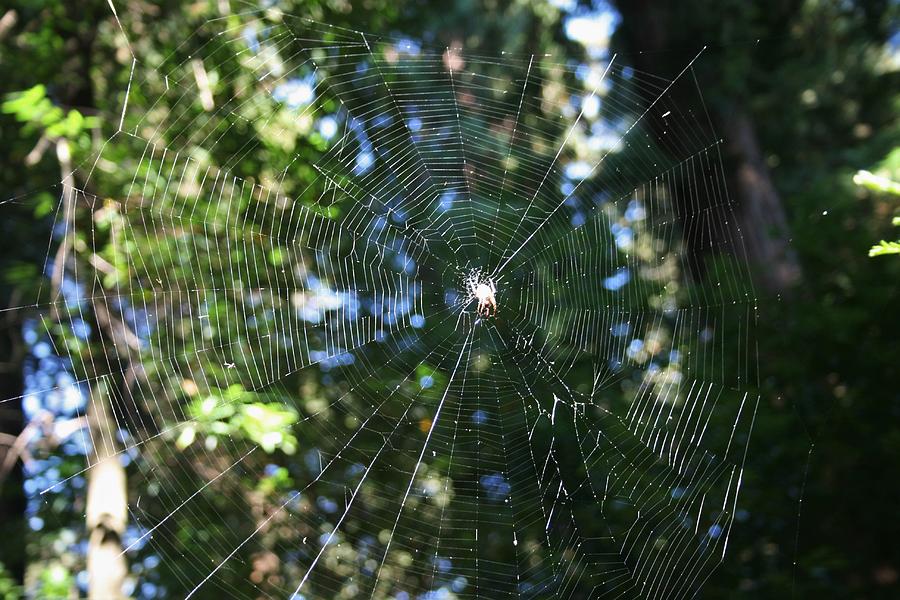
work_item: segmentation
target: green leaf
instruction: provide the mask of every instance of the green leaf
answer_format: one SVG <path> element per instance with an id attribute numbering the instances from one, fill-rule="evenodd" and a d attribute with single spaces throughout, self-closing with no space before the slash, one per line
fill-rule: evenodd
<path id="1" fill-rule="evenodd" d="M 176 442 L 176 446 L 180 449 L 184 449 L 191 445 L 195 439 L 196 433 L 196 429 L 192 426 L 188 426 L 183 429 Z"/>
<path id="2" fill-rule="evenodd" d="M 51 213 L 55 206 L 55 200 L 53 196 L 46 192 L 39 194 L 34 211 L 34 218 L 39 219 Z"/>
<path id="3" fill-rule="evenodd" d="M 3 280 L 8 283 L 14 285 L 29 284 L 34 282 L 38 276 L 38 270 L 37 266 L 31 263 L 21 262 L 14 262 L 3 271 Z"/>
<path id="4" fill-rule="evenodd" d="M 873 257 L 878 256 L 892 254 L 900 254 L 900 241 L 893 241 L 889 242 L 882 240 L 879 244 L 872 247 L 869 252 L 869 257 Z"/>
<path id="5" fill-rule="evenodd" d="M 894 195 L 900 195 L 900 183 L 894 181 L 886 177 L 880 176 L 864 170 L 860 170 L 854 175 L 853 180 L 856 184 L 876 192 L 887 193 Z"/>
<path id="6" fill-rule="evenodd" d="M 41 83 L 25 91 L 11 93 L 7 95 L 8 100 L 2 104 L 2 112 L 9 114 L 14 114 L 19 121 L 28 121 L 32 120 L 38 107 L 46 97 L 46 88 Z"/>

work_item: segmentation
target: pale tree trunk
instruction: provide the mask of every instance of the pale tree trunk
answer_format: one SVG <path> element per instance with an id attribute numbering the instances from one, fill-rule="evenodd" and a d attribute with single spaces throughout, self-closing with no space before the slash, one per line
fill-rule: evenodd
<path id="1" fill-rule="evenodd" d="M 88 482 L 86 516 L 89 543 L 87 561 L 89 598 L 93 600 L 117 600 L 125 597 L 122 590 L 128 572 L 122 541 L 127 523 L 126 473 L 120 459 L 116 437 L 118 426 L 113 418 L 108 399 L 108 391 L 103 383 L 98 383 L 92 392 L 88 408 L 88 417 L 93 445 L 92 464 L 88 474 Z"/>
<path id="2" fill-rule="evenodd" d="M 125 598 L 122 589 L 128 572 L 122 541 L 127 524 L 127 498 L 125 469 L 119 457 L 118 427 L 110 405 L 111 391 L 105 378 L 99 378 L 91 390 L 86 413 L 92 445 L 89 461 L 86 518 L 88 541 L 87 565 L 88 577 L 88 597 L 92 600 L 117 600 Z M 56 142 L 57 157 L 61 168 L 63 189 L 64 217 L 67 228 L 74 227 L 75 195 L 71 156 L 68 141 L 63 138 Z M 51 279 L 55 297 L 59 293 L 73 239 L 72 232 L 68 229 L 56 255 L 54 274 Z"/>

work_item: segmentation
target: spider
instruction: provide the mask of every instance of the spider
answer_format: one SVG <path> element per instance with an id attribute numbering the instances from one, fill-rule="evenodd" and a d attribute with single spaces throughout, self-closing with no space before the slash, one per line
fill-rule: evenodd
<path id="1" fill-rule="evenodd" d="M 469 282 L 470 293 L 478 300 L 477 313 L 483 317 L 495 316 L 497 313 L 496 288 L 492 279 L 488 279 L 487 283 L 482 282 L 477 284 L 474 280 Z"/>

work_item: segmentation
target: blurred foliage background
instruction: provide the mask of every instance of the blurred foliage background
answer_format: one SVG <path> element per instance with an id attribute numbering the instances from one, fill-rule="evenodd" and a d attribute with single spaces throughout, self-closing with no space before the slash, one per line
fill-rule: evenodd
<path id="1" fill-rule="evenodd" d="M 184 374 L 196 349 L 179 316 L 154 333 L 141 332 L 138 316 L 100 301 L 62 319 L 47 303 L 66 295 L 67 271 L 91 268 L 104 290 L 116 289 L 134 275 L 113 267 L 138 260 L 143 268 L 186 283 L 194 271 L 220 272 L 216 254 L 185 254 L 178 241 L 128 229 L 129 216 L 108 198 L 124 196 L 147 148 L 135 140 L 102 150 L 119 125 L 125 90 L 130 86 L 128 118 L 148 131 L 167 123 L 165 133 L 200 159 L 262 182 L 278 179 L 278 168 L 293 157 L 300 166 L 283 191 L 300 195 L 316 177 L 311 165 L 328 141 L 309 125 L 286 141 L 279 131 L 256 128 L 218 130 L 202 98 L 190 105 L 200 127 L 178 129 L 163 112 L 182 108 L 154 67 L 184 64 L 187 76 L 207 78 L 219 97 L 234 97 L 257 76 L 203 26 L 217 18 L 236 28 L 249 5 L 228 0 L 185 2 L 115 1 L 118 22 L 106 1 L 15 0 L 0 11 L 0 79 L 4 92 L 0 129 L 0 273 L 3 277 L 0 398 L 2 500 L 0 596 L 14 597 L 176 597 L 190 590 L 205 566 L 192 573 L 178 557 L 194 546 L 261 526 L 309 465 L 302 448 L 331 442 L 297 438 L 296 423 L 332 398 L 320 374 L 305 373 L 272 391 L 256 392 L 233 383 L 213 389 L 208 380 L 228 381 L 230 365 L 215 356 L 201 365 L 206 383 L 171 374 L 136 358 L 142 349 L 130 336 L 152 335 L 186 358 L 173 372 Z M 268 7 L 352 30 L 392 34 L 434 45 L 477 49 L 480 55 L 548 55 L 572 67 L 545 81 L 544 97 L 585 91 L 571 75 L 578 64 L 595 65 L 612 51 L 640 72 L 672 74 L 705 46 L 709 47 L 694 69 L 714 129 L 724 140 L 724 162 L 761 309 L 752 344 L 759 359 L 759 382 L 743 382 L 763 398 L 747 462 L 741 505 L 745 513 L 730 542 L 730 554 L 703 589 L 702 597 L 894 598 L 900 593 L 897 458 L 900 454 L 900 389 L 897 385 L 900 261 L 897 253 L 900 165 L 900 5 L 889 0 L 625 1 L 544 0 L 428 2 L 322 0 L 268 3 Z M 247 461 L 193 507 L 197 518 L 166 529 L 168 556 L 141 546 L 123 555 L 120 549 L 136 541 L 133 520 L 160 521 L 150 501 L 163 479 L 188 492 L 204 487 L 243 455 Z M 180 401 L 127 416 L 160 434 L 119 460 L 111 459 L 127 438 L 86 447 L 73 432 L 110 430 L 109 406 L 124 402 L 134 379 L 155 380 L 150 392 L 163 396 L 174 389 Z M 236 586 L 250 579 L 260 598 L 298 577 L 284 558 L 297 529 L 277 522 L 221 576 Z M 61 185 L 75 166 L 94 165 L 105 193 L 67 199 Z M 687 250 L 693 261 L 678 283 L 700 291 L 720 257 Z M 99 378 L 91 389 L 29 401 L 28 389 L 64 388 L 74 372 Z M 91 209 L 62 216 L 92 238 L 51 234 L 62 205 Z M 272 114 L 279 125 L 290 121 L 288 105 L 243 106 Z M 284 244 L 260 262 L 263 270 L 279 265 L 293 250 Z M 223 297 L 219 305 L 204 305 L 211 317 L 231 311 L 236 300 Z M 92 561 L 109 574 L 111 589 L 88 577 Z M 375 474 L 383 486 L 402 486 L 401 477 L 386 470 Z M 98 350 L 112 362 L 104 375 L 91 363 Z M 561 139 L 566 130 L 547 120 L 547 139 Z M 252 335 L 250 327 L 237 326 L 220 340 Z M 215 68 L 191 59 L 201 44 Z M 164 425 L 188 417 L 192 424 L 171 433 Z M 438 390 L 447 374 L 437 370 L 417 374 L 434 378 Z M 60 478 L 69 482 L 48 494 L 39 493 Z M 116 508 L 123 497 L 144 512 Z M 248 136 L 257 142 L 254 152 L 241 152 Z M 212 133 L 222 134 L 211 148 L 202 143 Z"/>

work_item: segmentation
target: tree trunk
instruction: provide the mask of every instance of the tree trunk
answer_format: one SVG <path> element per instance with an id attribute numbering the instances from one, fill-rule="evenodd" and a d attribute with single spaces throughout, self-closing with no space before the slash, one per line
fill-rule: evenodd
<path id="1" fill-rule="evenodd" d="M 88 595 L 91 600 L 117 600 L 124 597 L 122 590 L 128 571 L 121 540 L 127 525 L 127 496 L 125 471 L 118 454 L 119 446 L 117 435 L 119 427 L 113 416 L 110 399 L 114 393 L 106 379 L 101 377 L 92 389 L 86 410 L 92 445 L 89 461 L 86 518 L 88 541 L 87 567 L 88 573 Z M 65 222 L 69 228 L 74 221 L 74 208 L 75 196 L 71 157 L 68 141 L 64 138 L 57 141 L 57 157 L 61 168 Z M 58 251 L 52 281 L 54 293 L 58 292 L 66 269 L 67 255 L 72 246 L 71 233 L 67 231 Z M 119 332 L 107 331 L 107 335 L 113 337 Z"/>
<path id="2" fill-rule="evenodd" d="M 116 600 L 125 597 L 122 590 L 127 572 L 127 565 L 123 550 L 122 539 L 127 523 L 127 499 L 125 470 L 120 459 L 116 437 L 118 426 L 112 414 L 108 398 L 110 392 L 101 381 L 92 391 L 87 412 L 93 445 L 92 464 L 89 471 L 86 509 L 89 546 L 87 560 L 89 598 L 93 600 Z"/>
<path id="3" fill-rule="evenodd" d="M 21 320 L 17 317 L 5 319 L 0 330 L 0 356 L 10 357 L 0 373 L 0 398 L 11 400 L 0 404 L 0 497 L 0 540 L 24 540 L 26 528 L 25 519 L 26 498 L 24 491 L 24 475 L 21 458 L 18 454 L 18 444 L 25 425 L 21 396 L 24 388 L 23 384 L 21 352 L 16 349 L 17 345 L 21 346 Z M 0 563 L 19 584 L 24 583 L 25 565 L 25 553 L 22 543 L 2 543 L 0 547 Z M 9 315 L 17 315 L 17 311 L 11 311 Z"/>
<path id="4" fill-rule="evenodd" d="M 759 267 L 759 279 L 768 291 L 778 293 L 787 291 L 801 280 L 801 269 L 795 253 L 790 244 L 790 230 L 785 209 L 773 182 L 758 141 L 753 123 L 749 115 L 740 108 L 729 112 L 727 117 L 720 120 L 730 161 L 734 167 L 732 176 L 738 197 L 737 217 L 739 221 L 738 240 L 743 239 L 748 259 L 752 265 Z"/>
<path id="5" fill-rule="evenodd" d="M 725 167 L 730 191 L 735 197 L 734 212 L 737 223 L 731 225 L 731 239 L 713 240 L 718 244 L 724 244 L 732 253 L 748 260 L 756 279 L 769 293 L 785 293 L 802 279 L 801 267 L 790 244 L 790 232 L 786 211 L 772 179 L 761 148 L 752 116 L 745 108 L 731 103 L 720 102 L 712 111 L 713 128 L 725 138 Z M 684 67 L 685 56 L 691 57 L 699 48 L 700 40 L 689 28 L 690 21 L 677 11 L 685 11 L 683 6 L 658 0 L 621 0 L 616 3 L 623 20 L 616 35 L 628 46 L 628 62 L 640 70 L 668 77 Z M 685 237 L 686 259 L 693 277 L 702 279 L 705 259 L 711 245 L 708 240 L 702 244 Z M 700 211 L 688 206 L 681 210 L 681 214 L 694 214 L 698 218 L 726 218 L 724 212 Z M 696 95 L 680 98 L 674 87 L 670 92 L 673 103 L 696 109 Z M 685 227 L 683 231 L 729 231 L 723 222 L 695 227 Z M 781 12 L 789 16 L 793 3 L 788 2 Z M 712 51 L 703 60 L 722 60 Z M 686 200 L 692 197 L 686 192 L 675 197 Z M 683 52 L 675 52 L 673 47 L 680 47 Z M 664 138 L 663 131 L 658 131 L 659 138 Z M 657 125 L 664 128 L 661 120 Z"/>

